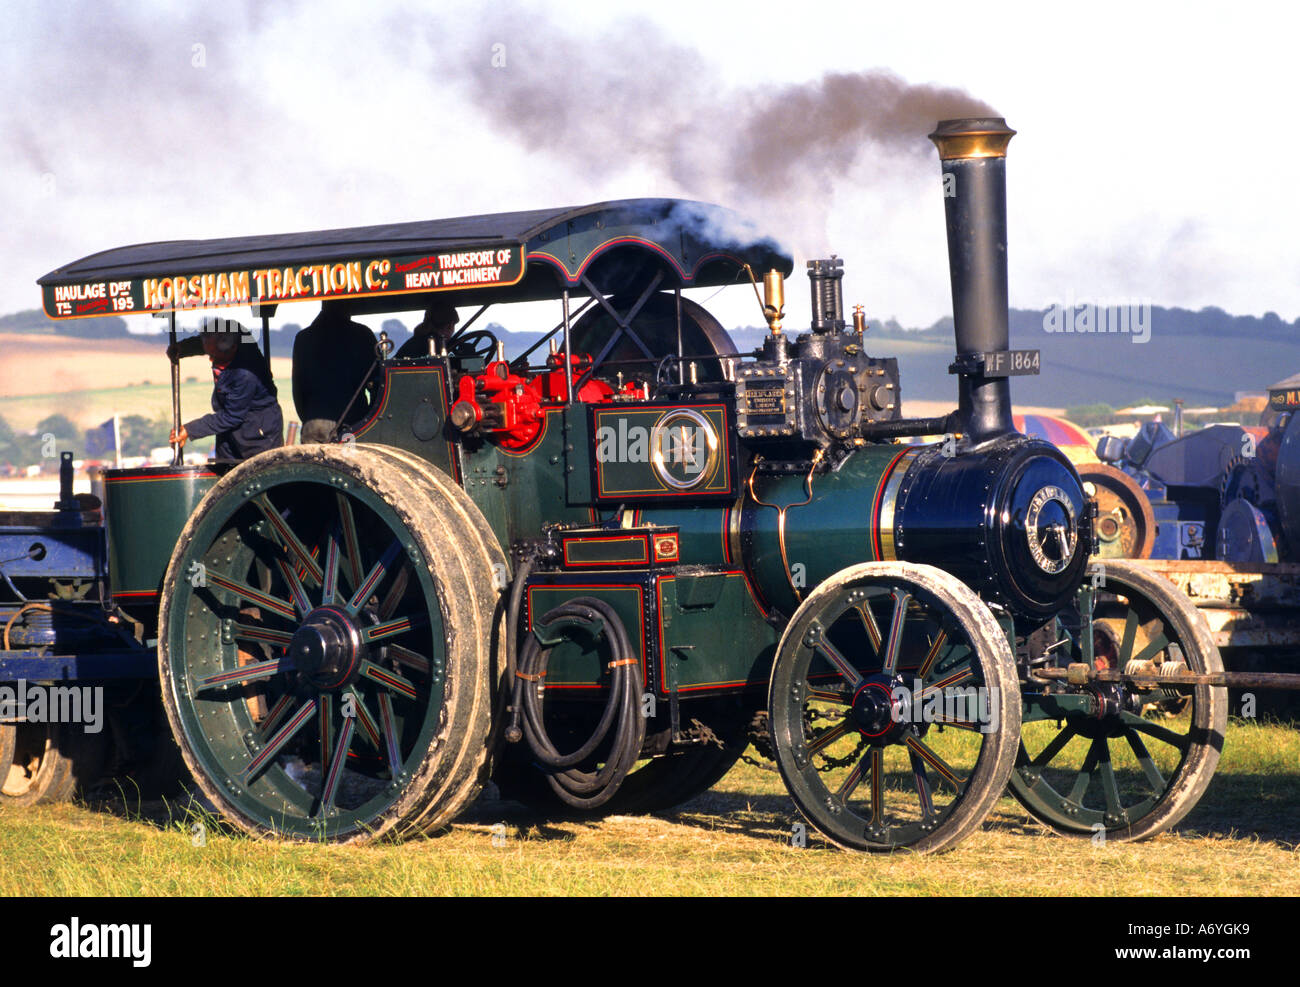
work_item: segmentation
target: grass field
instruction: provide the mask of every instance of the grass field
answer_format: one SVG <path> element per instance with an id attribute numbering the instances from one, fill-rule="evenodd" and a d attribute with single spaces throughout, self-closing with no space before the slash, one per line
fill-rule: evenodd
<path id="1" fill-rule="evenodd" d="M 790 846 L 791 826 L 799 819 L 776 774 L 741 763 L 711 791 L 667 814 L 574 822 L 547 820 L 514 803 L 480 799 L 445 836 L 396 844 L 349 847 L 260 842 L 227 832 L 201 813 L 158 804 L 53 805 L 0 813 L 0 844 L 6 848 L 0 895 L 260 895 L 419 894 L 486 895 L 893 895 L 1290 896 L 1300 894 L 1300 737 L 1293 725 L 1232 723 L 1218 773 L 1201 802 L 1176 830 L 1140 844 L 1096 843 L 1048 835 L 1008 797 L 1001 800 L 982 830 L 945 855 L 862 856 L 827 847 L 810 830 L 807 848 Z M 195 847 L 191 828 L 202 822 L 207 843 Z"/>

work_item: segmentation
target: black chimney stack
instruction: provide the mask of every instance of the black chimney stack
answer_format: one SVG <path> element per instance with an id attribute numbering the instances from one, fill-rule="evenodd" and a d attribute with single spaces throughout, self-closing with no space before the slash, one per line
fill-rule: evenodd
<path id="1" fill-rule="evenodd" d="M 938 148 L 942 166 L 959 380 L 958 414 L 965 423 L 972 442 L 976 445 L 1013 430 L 1009 383 L 1007 377 L 986 377 L 977 355 L 1009 349 L 1006 224 L 1005 155 L 1010 138 L 1015 135 L 1002 118 L 973 118 L 941 121 L 930 138 Z"/>

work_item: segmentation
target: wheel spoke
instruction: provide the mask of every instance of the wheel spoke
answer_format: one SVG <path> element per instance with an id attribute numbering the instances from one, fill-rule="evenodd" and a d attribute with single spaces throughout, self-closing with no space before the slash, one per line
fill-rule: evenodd
<path id="1" fill-rule="evenodd" d="M 345 691 L 345 697 L 351 697 L 351 708 L 361 729 L 362 736 L 377 750 L 381 750 L 381 737 L 378 725 L 366 706 L 360 693 L 354 688 L 350 686 Z"/>
<path id="2" fill-rule="evenodd" d="M 1152 659 L 1156 655 L 1167 648 L 1169 644 L 1168 638 L 1165 635 L 1161 634 L 1153 638 L 1143 650 L 1136 656 L 1134 660 L 1139 662 Z"/>
<path id="3" fill-rule="evenodd" d="M 1138 761 L 1142 768 L 1147 780 L 1153 791 L 1157 794 L 1163 793 L 1167 784 L 1164 778 L 1141 738 L 1132 728 L 1125 730 L 1125 736 Z"/>
<path id="4" fill-rule="evenodd" d="M 208 584 L 232 593 L 245 600 L 255 603 L 291 620 L 297 619 L 297 613 L 293 605 L 287 601 L 255 589 L 243 583 L 211 571 L 206 573 L 206 580 Z"/>
<path id="5" fill-rule="evenodd" d="M 401 617 L 366 627 L 361 630 L 361 638 L 367 642 L 373 642 L 392 637 L 423 625 L 425 621 L 421 618 Z"/>
<path id="6" fill-rule="evenodd" d="M 320 727 L 319 731 L 320 747 L 320 758 L 323 774 L 330 763 L 330 755 L 333 738 L 333 698 L 331 694 L 325 693 L 319 696 Z"/>
<path id="7" fill-rule="evenodd" d="M 894 608 L 891 620 L 889 637 L 884 657 L 882 672 L 887 675 L 893 675 L 896 669 L 899 650 L 901 645 L 903 625 L 906 619 L 906 610 L 911 598 L 911 593 L 895 591 L 892 595 L 894 599 Z"/>
<path id="8" fill-rule="evenodd" d="M 359 672 L 364 676 L 392 691 L 396 692 L 414 701 L 417 697 L 417 691 L 414 684 L 399 674 L 383 668 L 368 660 L 362 660 Z"/>
<path id="9" fill-rule="evenodd" d="M 393 582 L 379 608 L 378 614 L 381 620 L 388 620 L 396 609 L 404 595 L 409 582 L 410 567 L 404 565 L 395 575 Z"/>
<path id="10" fill-rule="evenodd" d="M 864 601 L 854 606 L 857 612 L 875 652 L 879 653 L 882 641 L 882 635 L 874 615 L 869 606 L 869 601 Z"/>
<path id="11" fill-rule="evenodd" d="M 240 775 L 245 782 L 250 782 L 266 768 L 284 747 L 312 717 L 317 712 L 317 703 L 315 699 L 310 699 L 279 730 L 263 749 L 250 762 Z"/>
<path id="12" fill-rule="evenodd" d="M 209 675 L 195 681 L 193 690 L 197 693 L 210 689 L 269 678 L 281 671 L 282 662 L 278 659 L 242 666 L 238 668 Z"/>
<path id="13" fill-rule="evenodd" d="M 419 673 L 428 674 L 431 669 L 431 663 L 428 659 L 401 645 L 390 643 L 385 646 L 388 654 L 399 663 L 408 667 Z"/>
<path id="14" fill-rule="evenodd" d="M 333 809 L 335 799 L 346 763 L 348 751 L 350 747 L 355 722 L 355 718 L 344 718 L 328 764 L 328 770 L 323 776 L 321 796 L 320 815 L 329 814 Z"/>
<path id="15" fill-rule="evenodd" d="M 1193 741 L 1190 735 L 1181 735 L 1148 720 L 1139 715 L 1125 711 L 1120 714 L 1121 720 L 1129 727 L 1172 746 L 1185 753 Z"/>
<path id="16" fill-rule="evenodd" d="M 868 751 L 871 776 L 871 816 L 870 821 L 874 827 L 881 827 L 883 822 L 883 752 L 880 748 L 874 747 Z"/>
<path id="17" fill-rule="evenodd" d="M 1031 762 L 1032 767 L 1041 768 L 1046 767 L 1051 761 L 1069 742 L 1078 733 L 1077 728 L 1073 723 L 1067 723 L 1065 727 L 1055 736 Z"/>
<path id="18" fill-rule="evenodd" d="M 918 707 L 926 702 L 932 694 L 942 694 L 944 689 L 954 687 L 974 678 L 974 673 L 968 664 L 948 673 L 943 678 L 926 687 L 914 698 L 913 703 Z"/>
<path id="19" fill-rule="evenodd" d="M 255 738 L 260 742 L 264 742 L 280 724 L 291 708 L 295 698 L 292 693 L 284 693 L 272 708 L 265 719 L 258 727 L 255 733 Z"/>
<path id="20" fill-rule="evenodd" d="M 917 677 L 923 680 L 927 677 L 934 663 L 947 641 L 947 631 L 941 629 L 931 646 L 917 673 Z"/>
<path id="21" fill-rule="evenodd" d="M 1118 670 L 1123 671 L 1127 666 L 1128 662 L 1132 655 L 1138 623 L 1138 614 L 1131 608 L 1127 613 L 1125 619 L 1125 625 L 1118 655 Z"/>
<path id="22" fill-rule="evenodd" d="M 835 666 L 839 673 L 849 684 L 851 688 L 855 689 L 861 684 L 862 676 L 858 671 L 822 633 L 816 640 L 814 647 Z"/>
<path id="23" fill-rule="evenodd" d="M 360 585 L 345 607 L 350 616 L 354 616 L 360 611 L 402 549 L 399 539 L 394 539 L 379 560 L 370 571 Z"/>
<path id="24" fill-rule="evenodd" d="M 292 639 L 292 633 L 263 627 L 243 624 L 235 624 L 233 628 L 234 637 L 238 640 L 250 640 L 269 644 L 280 647 L 288 647 Z"/>
<path id="25" fill-rule="evenodd" d="M 985 732 L 982 728 L 981 724 L 977 722 L 953 718 L 947 718 L 940 716 L 934 718 L 931 722 L 940 726 L 947 726 L 963 730 L 975 732 Z"/>
<path id="26" fill-rule="evenodd" d="M 812 700 L 818 700 L 839 705 L 850 705 L 852 701 L 851 695 L 846 692 L 836 690 L 822 689 L 809 689 L 807 693 L 807 699 Z"/>
<path id="27" fill-rule="evenodd" d="M 337 494 L 344 553 L 351 587 L 355 588 L 361 584 L 363 576 L 360 549 L 355 522 L 350 501 L 345 495 L 340 492 Z"/>
<path id="28" fill-rule="evenodd" d="M 1068 801 L 1078 804 L 1082 804 L 1082 800 L 1088 789 L 1096 770 L 1098 758 L 1097 745 L 1100 738 L 1094 738 L 1085 757 L 1083 764 L 1076 776 L 1074 783 L 1068 797 Z"/>
<path id="29" fill-rule="evenodd" d="M 934 768 L 947 781 L 960 793 L 969 778 L 963 776 L 917 737 L 909 735 L 904 738 L 905 742 L 910 749 L 921 757 Z"/>
<path id="30" fill-rule="evenodd" d="M 927 822 L 934 814 L 932 793 L 927 774 L 924 760 L 913 750 L 909 750 L 909 756 L 913 773 L 913 778 L 917 791 L 923 818 Z"/>
<path id="31" fill-rule="evenodd" d="M 860 784 L 868 764 L 868 758 L 865 754 L 843 783 L 836 793 L 836 797 L 840 802 L 845 803 Z"/>
<path id="32" fill-rule="evenodd" d="M 298 564 L 319 584 L 322 580 L 323 573 L 319 564 L 271 503 L 267 494 L 263 493 L 251 501 L 267 520 L 280 542 Z"/>
<path id="33" fill-rule="evenodd" d="M 390 774 L 395 778 L 399 774 L 402 763 L 399 740 L 391 698 L 387 693 L 380 693 L 378 699 L 380 710 L 380 723 L 384 738 L 390 769 Z"/>
<path id="34" fill-rule="evenodd" d="M 312 607 L 305 590 L 293 566 L 284 559 L 276 559 L 276 565 L 290 591 L 291 597 L 300 617 L 304 617 L 311 611 Z"/>
<path id="35" fill-rule="evenodd" d="M 322 606 L 329 606 L 335 604 L 335 598 L 338 587 L 339 563 L 339 549 L 338 530 L 337 526 L 330 533 L 327 539 L 323 577 Z"/>
<path id="36" fill-rule="evenodd" d="M 1098 765 L 1108 814 L 1115 817 L 1123 817 L 1123 812 L 1118 787 L 1110 754 L 1109 744 L 1105 738 L 1099 737 L 1094 740 L 1094 745 L 1098 747 Z"/>
<path id="37" fill-rule="evenodd" d="M 810 756 L 819 752 L 844 735 L 850 728 L 850 723 L 847 716 L 840 723 L 828 729 L 817 737 L 813 742 L 808 745 L 808 752 Z"/>

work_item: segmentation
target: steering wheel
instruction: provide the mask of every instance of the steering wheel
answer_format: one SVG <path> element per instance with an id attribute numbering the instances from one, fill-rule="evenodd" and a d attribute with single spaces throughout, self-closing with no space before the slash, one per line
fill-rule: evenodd
<path id="1" fill-rule="evenodd" d="M 494 359 L 498 341 L 494 334 L 487 330 L 476 330 L 454 338 L 448 343 L 448 352 L 450 356 L 461 358 L 478 357 L 483 359 L 486 363 Z"/>

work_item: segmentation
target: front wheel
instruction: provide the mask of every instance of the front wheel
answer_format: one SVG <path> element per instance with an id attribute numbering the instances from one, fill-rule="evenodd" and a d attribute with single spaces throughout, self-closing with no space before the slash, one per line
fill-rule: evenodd
<path id="1" fill-rule="evenodd" d="M 1212 778 L 1223 743 L 1228 705 L 1226 688 L 1205 685 L 1141 690 L 1117 683 L 1070 686 L 1059 682 L 1025 687 L 1022 742 L 1010 783 L 1012 793 L 1033 816 L 1061 835 L 1129 841 L 1152 837 L 1177 823 L 1194 807 Z M 1131 662 L 1149 662 L 1153 668 L 1180 661 L 1193 673 L 1222 673 L 1222 661 L 1207 624 L 1188 598 L 1162 577 L 1129 560 L 1105 560 L 1092 613 L 1093 663 L 1097 669 L 1126 671 Z M 1062 663 L 1081 660 L 1078 641 L 1083 616 L 1077 607 L 1058 618 L 1059 639 L 1073 647 L 1056 649 Z"/>
<path id="2" fill-rule="evenodd" d="M 833 843 L 854 850 L 931 852 L 946 849 L 978 827 L 1003 791 L 1012 766 L 1020 729 L 1020 706 L 1014 661 L 1005 635 L 989 609 L 960 580 L 934 567 L 905 563 L 870 563 L 846 568 L 820 585 L 796 611 L 779 644 L 769 691 L 769 712 L 775 758 L 789 793 L 804 816 Z"/>

